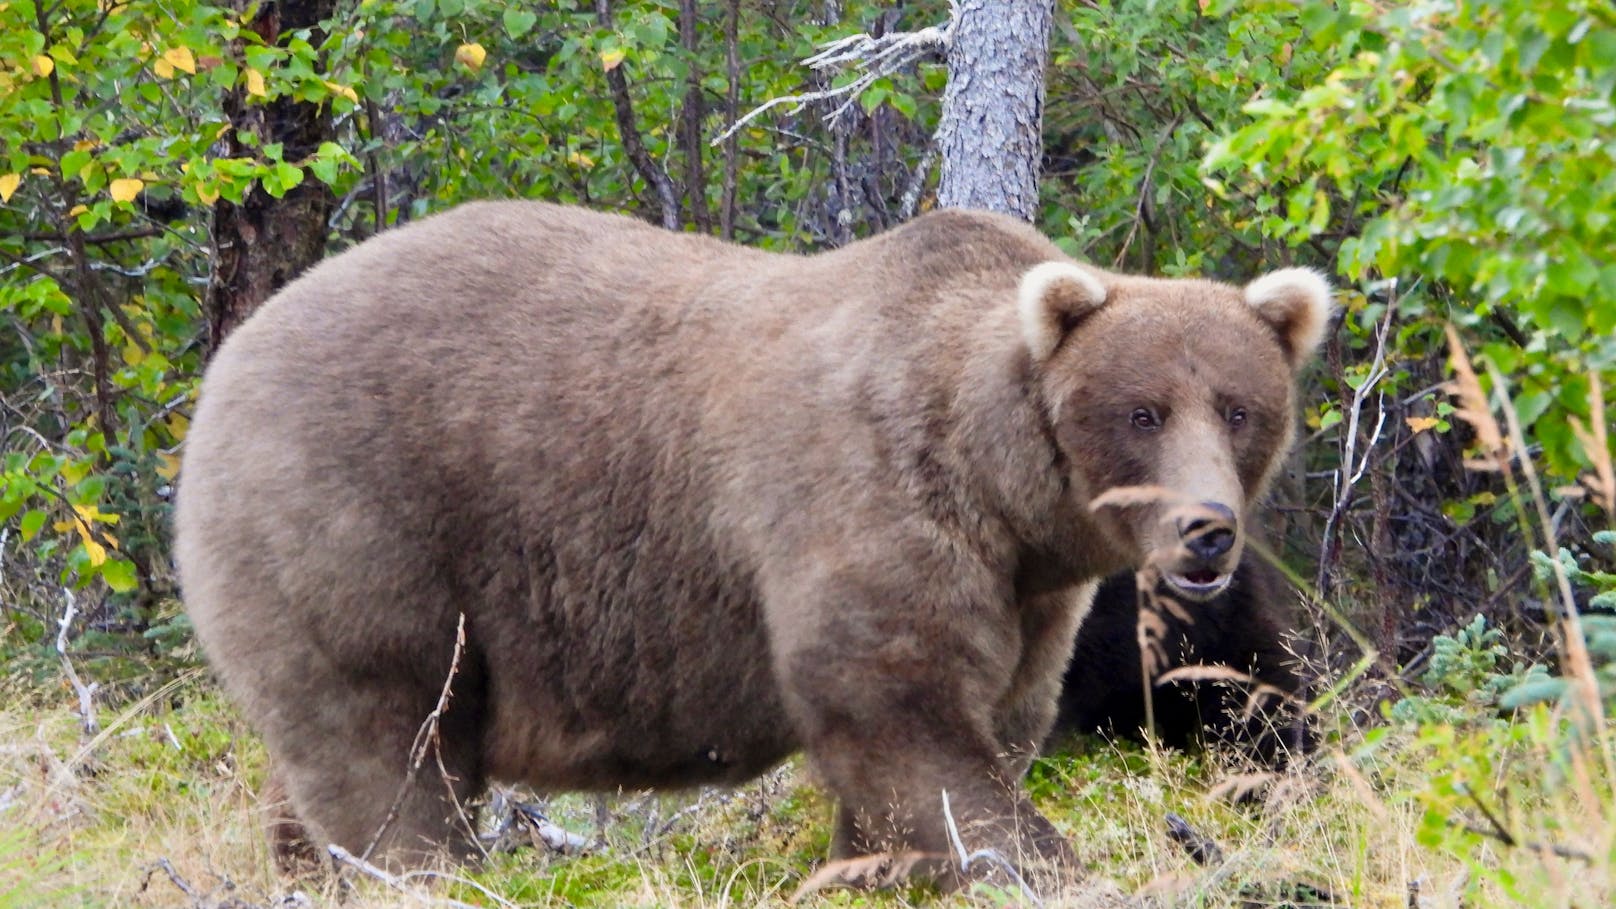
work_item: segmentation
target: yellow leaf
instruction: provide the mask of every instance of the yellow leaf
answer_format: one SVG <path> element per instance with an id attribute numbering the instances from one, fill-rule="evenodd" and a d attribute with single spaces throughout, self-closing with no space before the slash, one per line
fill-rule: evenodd
<path id="1" fill-rule="evenodd" d="M 32 68 L 36 75 L 40 77 L 47 77 L 54 71 L 55 63 L 53 59 L 45 55 L 35 55 L 32 60 Z"/>
<path id="2" fill-rule="evenodd" d="M 29 169 L 29 173 L 45 176 L 49 176 L 53 173 L 49 168 L 41 166 L 34 166 Z"/>
<path id="3" fill-rule="evenodd" d="M 599 56 L 604 71 L 610 72 L 616 68 L 622 63 L 626 56 L 626 51 L 620 48 L 601 52 Z"/>
<path id="4" fill-rule="evenodd" d="M 79 204 L 72 207 L 68 213 L 70 217 L 75 217 L 89 210 L 84 204 Z"/>
<path id="5" fill-rule="evenodd" d="M 330 81 L 323 81 L 326 88 L 334 94 L 345 98 L 351 102 L 358 103 L 359 98 L 354 89 L 348 86 L 338 83 Z"/>
<path id="6" fill-rule="evenodd" d="M 136 178 L 120 178 L 110 181 L 109 190 L 112 198 L 119 202 L 131 202 L 139 195 L 145 184 L 143 180 Z"/>
<path id="7" fill-rule="evenodd" d="M 172 438 L 177 441 L 183 440 L 188 432 L 189 424 L 189 420 L 183 415 L 177 413 L 170 416 L 165 424 Z"/>
<path id="8" fill-rule="evenodd" d="M 1407 417 L 1404 422 L 1417 434 L 1429 430 L 1439 425 L 1440 419 L 1429 417 Z"/>
<path id="9" fill-rule="evenodd" d="M 175 69 L 169 62 L 160 58 L 153 61 L 152 67 L 154 72 L 159 78 L 166 79 L 171 79 L 175 74 Z"/>
<path id="10" fill-rule="evenodd" d="M 129 344 L 124 347 L 122 354 L 124 361 L 131 366 L 137 366 L 145 359 L 146 355 L 145 351 L 139 346 L 135 344 Z"/>
<path id="11" fill-rule="evenodd" d="M 93 505 L 74 504 L 72 507 L 81 520 L 87 522 L 95 522 L 111 524 L 117 524 L 122 516 L 100 512 L 97 506 Z"/>
<path id="12" fill-rule="evenodd" d="M 198 199 L 202 204 L 211 205 L 220 197 L 220 191 L 217 186 L 210 184 L 199 184 L 194 188 Z"/>
<path id="13" fill-rule="evenodd" d="M 98 567 L 106 561 L 107 557 L 107 553 L 105 548 L 94 540 L 86 538 L 82 542 L 90 561 L 91 567 Z"/>
<path id="14" fill-rule="evenodd" d="M 165 480 L 173 481 L 179 472 L 181 465 L 181 458 L 176 454 L 168 452 L 158 452 L 159 464 L 154 471 Z"/>
<path id="15" fill-rule="evenodd" d="M 257 97 L 267 97 L 264 75 L 256 69 L 248 68 L 245 75 L 245 86 L 248 94 Z"/>
<path id="16" fill-rule="evenodd" d="M 82 139 L 75 142 L 73 147 L 75 151 L 83 151 L 92 149 L 97 147 L 100 143 L 92 139 Z"/>
<path id="17" fill-rule="evenodd" d="M 10 173 L 8 174 L 0 175 L 0 202 L 8 202 L 20 185 L 22 178 L 21 173 Z"/>
<path id="18" fill-rule="evenodd" d="M 168 63 L 175 69 L 191 74 L 196 74 L 196 64 L 193 54 L 189 48 L 181 46 L 169 49 L 163 53 L 162 59 Z"/>
<path id="19" fill-rule="evenodd" d="M 486 50 L 478 43 L 467 43 L 459 46 L 455 53 L 455 59 L 473 71 L 480 70 L 486 57 Z"/>
<path id="20" fill-rule="evenodd" d="M 574 165 L 585 169 L 589 169 L 595 167 L 595 162 L 588 156 L 581 152 L 575 151 L 568 154 L 568 162 Z"/>

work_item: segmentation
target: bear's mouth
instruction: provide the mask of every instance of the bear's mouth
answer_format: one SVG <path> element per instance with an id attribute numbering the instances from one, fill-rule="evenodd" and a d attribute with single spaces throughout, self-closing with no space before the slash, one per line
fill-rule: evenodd
<path id="1" fill-rule="evenodd" d="M 1201 568 L 1183 574 L 1168 572 L 1164 576 L 1169 585 L 1178 592 L 1194 599 L 1207 599 L 1217 594 L 1227 587 L 1232 579 L 1232 573 L 1220 573 L 1210 568 Z"/>

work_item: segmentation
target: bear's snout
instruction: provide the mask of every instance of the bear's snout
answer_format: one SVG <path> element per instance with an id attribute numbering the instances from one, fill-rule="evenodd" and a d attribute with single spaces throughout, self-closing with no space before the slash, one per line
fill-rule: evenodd
<path id="1" fill-rule="evenodd" d="M 1206 501 L 1168 509 L 1162 522 L 1170 540 L 1153 560 L 1165 579 L 1180 595 L 1192 600 L 1205 600 L 1219 593 L 1229 584 L 1240 553 L 1239 519 L 1233 509 L 1219 502 Z"/>
<path id="2" fill-rule="evenodd" d="M 1220 503 L 1203 502 L 1188 514 L 1179 514 L 1174 518 L 1180 539 L 1194 556 L 1211 564 L 1232 550 L 1236 540 L 1237 520 L 1233 510 Z"/>

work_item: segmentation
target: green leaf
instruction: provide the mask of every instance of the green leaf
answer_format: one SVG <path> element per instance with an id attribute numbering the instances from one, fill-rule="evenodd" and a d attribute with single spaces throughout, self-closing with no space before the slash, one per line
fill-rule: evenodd
<path id="1" fill-rule="evenodd" d="M 24 514 L 20 522 L 20 532 L 23 540 L 28 541 L 38 534 L 47 521 L 47 515 L 43 510 L 33 509 Z"/>
<path id="2" fill-rule="evenodd" d="M 135 566 L 131 562 L 114 556 L 100 566 L 100 572 L 103 579 L 112 590 L 121 593 L 127 593 L 135 590 L 138 586 L 138 577 Z"/>
<path id="3" fill-rule="evenodd" d="M 1528 682 L 1511 689 L 1500 698 L 1499 705 L 1503 709 L 1512 710 L 1538 703 L 1559 700 L 1568 688 L 1567 680 L 1559 678 L 1549 678 Z"/>
<path id="4" fill-rule="evenodd" d="M 511 39 L 518 39 L 531 30 L 536 23 L 538 18 L 536 14 L 530 11 L 509 6 L 504 12 L 502 18 L 504 29 Z"/>

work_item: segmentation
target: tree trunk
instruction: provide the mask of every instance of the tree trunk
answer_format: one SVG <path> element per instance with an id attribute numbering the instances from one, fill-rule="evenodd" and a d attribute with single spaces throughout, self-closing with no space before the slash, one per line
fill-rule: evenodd
<path id="1" fill-rule="evenodd" d="M 205 299 L 209 351 L 217 350 L 224 337 L 280 288 L 323 257 L 327 238 L 327 220 L 335 202 L 328 186 L 310 176 L 277 199 L 255 186 L 238 205 L 221 198 L 213 211 L 213 267 Z M 243 86 L 228 90 L 222 106 L 233 127 L 225 136 L 227 157 L 254 157 L 263 145 L 282 142 L 285 161 L 299 161 L 335 136 L 331 118 L 317 105 L 282 97 L 263 103 L 251 103 Z M 306 28 L 317 30 L 311 41 L 319 44 L 318 24 L 334 14 L 336 0 L 290 0 L 262 5 L 256 0 L 231 0 L 230 6 L 242 14 L 255 7 L 258 15 L 246 25 L 270 44 L 276 44 L 283 33 Z M 240 140 L 245 133 L 258 138 L 251 146 Z"/>
<path id="2" fill-rule="evenodd" d="M 959 3 L 947 58 L 948 76 L 937 139 L 942 164 L 938 200 L 940 206 L 998 211 L 1032 222 L 1037 212 L 1042 152 L 1041 130 L 1045 87 L 1044 72 L 1053 17 L 1053 0 L 963 0 Z"/>
<path id="3" fill-rule="evenodd" d="M 682 147 L 685 160 L 684 192 L 691 221 L 701 233 L 712 233 L 712 220 L 706 194 L 707 184 L 703 156 L 707 148 L 702 126 L 706 115 L 702 83 L 702 72 L 698 65 L 700 22 L 697 0 L 680 0 L 679 37 L 688 68 L 685 93 L 678 119 L 679 143 Z"/>

